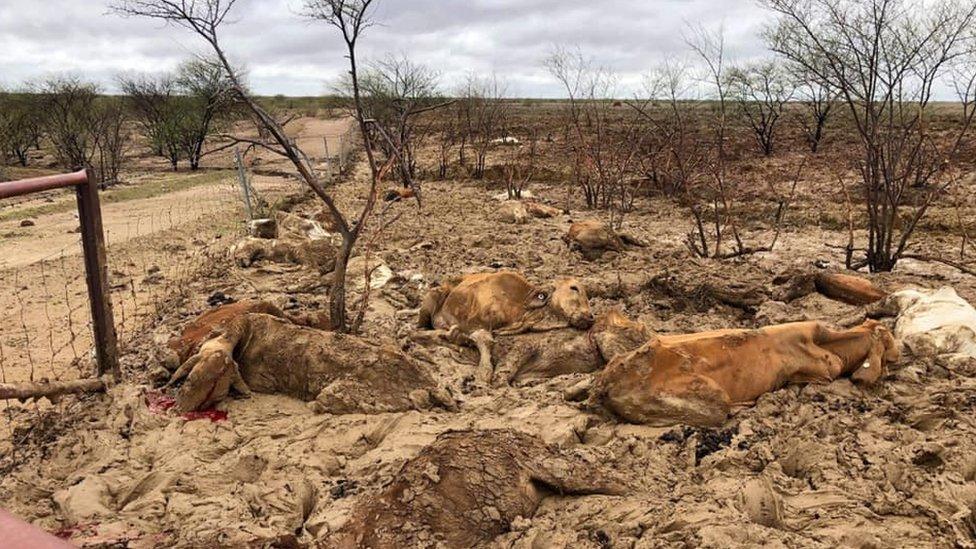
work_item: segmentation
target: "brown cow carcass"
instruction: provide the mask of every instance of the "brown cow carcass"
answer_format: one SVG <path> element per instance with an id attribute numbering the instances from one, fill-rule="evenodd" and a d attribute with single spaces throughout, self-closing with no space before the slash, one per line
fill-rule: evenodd
<path id="1" fill-rule="evenodd" d="M 427 293 L 420 309 L 418 323 L 421 328 L 448 329 L 455 327 L 468 334 L 480 329 L 492 332 L 518 333 L 572 326 L 581 329 L 588 329 L 594 321 L 585 290 L 576 279 L 566 278 L 545 286 L 533 285 L 521 274 L 510 271 L 479 273 L 453 278 Z"/>
<path id="2" fill-rule="evenodd" d="M 171 337 L 167 343 L 168 354 L 164 359 L 164 363 L 168 370 L 173 371 L 199 351 L 201 344 L 211 337 L 212 332 L 218 331 L 231 321 L 248 313 L 260 313 L 287 319 L 296 324 L 325 330 L 331 328 L 327 313 L 307 313 L 295 314 L 287 313 L 268 301 L 245 300 L 222 305 L 205 312 L 184 326 L 179 335 Z"/>
<path id="3" fill-rule="evenodd" d="M 528 222 L 530 218 L 551 218 L 560 215 L 563 211 L 557 208 L 533 201 L 507 200 L 499 207 L 497 213 L 499 220 L 512 224 L 523 224 Z"/>
<path id="4" fill-rule="evenodd" d="M 334 270 L 336 259 L 336 246 L 334 235 L 325 230 L 319 221 L 302 217 L 286 212 L 277 212 L 273 223 L 275 238 L 261 238 L 249 237 L 235 245 L 231 250 L 232 257 L 239 266 L 247 268 L 260 261 L 269 261 L 273 263 L 295 264 L 313 267 L 323 274 Z"/>
<path id="5" fill-rule="evenodd" d="M 591 401 L 603 406 L 621 418 L 632 422 L 665 425 L 677 423 L 711 426 L 724 422 L 733 407 L 752 403 L 763 394 L 793 383 L 827 382 L 846 375 L 857 381 L 872 384 L 882 376 L 887 363 L 898 360 L 899 350 L 889 330 L 875 321 L 868 321 L 851 330 L 836 330 L 821 322 L 806 322 L 778 325 L 756 330 L 724 330 L 684 335 L 658 337 L 632 352 L 617 358 L 597 375 L 591 393 Z"/>
<path id="6" fill-rule="evenodd" d="M 599 259 L 605 253 L 610 251 L 621 252 L 632 246 L 644 248 L 645 244 L 635 237 L 616 231 L 605 223 L 596 219 L 587 219 L 572 224 L 563 239 L 572 250 L 580 252 L 583 257 L 589 260 Z"/>
<path id="7" fill-rule="evenodd" d="M 268 239 L 254 238 L 249 237 L 234 246 L 230 252 L 238 265 L 245 268 L 252 266 L 260 261 L 268 261 L 275 263 L 303 265 L 315 268 L 322 273 L 328 273 L 334 270 L 336 261 L 336 250 L 329 240 Z"/>
<path id="8" fill-rule="evenodd" d="M 616 309 L 597 316 L 592 328 L 585 331 L 569 328 L 545 332 L 524 334 L 496 338 L 493 353 L 494 370 L 493 385 L 501 386 L 551 378 L 562 375 L 594 372 L 602 368 L 616 356 L 634 350 L 648 341 L 653 336 L 645 326 L 628 318 Z"/>
<path id="9" fill-rule="evenodd" d="M 885 298 L 888 294 L 882 289 L 874 285 L 870 280 L 857 276 L 840 273 L 817 273 L 788 274 L 774 279 L 774 284 L 781 286 L 772 294 L 776 300 L 790 302 L 813 293 L 818 293 L 833 300 L 857 306 L 869 305 Z"/>
<path id="10" fill-rule="evenodd" d="M 450 432 L 443 434 L 402 467 L 389 486 L 377 495 L 368 497 L 354 507 L 350 519 L 326 541 L 324 546 L 345 549 L 364 547 L 375 549 L 396 549 L 410 547 L 472 547 L 487 542 L 509 530 L 517 517 L 532 518 L 544 498 L 551 493 L 578 495 L 595 494 L 618 495 L 624 493 L 625 485 L 609 469 L 548 445 L 537 437 L 510 430 Z"/>
<path id="11" fill-rule="evenodd" d="M 357 337 L 300 326 L 287 320 L 266 314 L 251 313 L 238 316 L 211 333 L 212 337 L 200 345 L 198 351 L 183 363 L 170 380 L 170 385 L 187 378 L 177 394 L 175 409 L 181 413 L 210 408 L 227 397 L 232 388 L 245 397 L 252 392 L 284 394 L 305 401 L 314 401 L 316 410 L 337 414 L 393 412 L 437 406 L 453 408 L 454 400 L 437 385 L 426 369 L 391 345 L 374 344 Z"/>
<path id="12" fill-rule="evenodd" d="M 494 335 L 510 335 L 554 330 L 569 327 L 585 330 L 593 324 L 593 319 L 585 289 L 575 278 L 562 279 L 553 284 L 540 286 L 531 283 L 521 274 L 509 271 L 473 274 L 454 278 L 428 292 L 421 305 L 418 315 L 418 327 L 429 329 L 412 335 L 415 340 L 445 339 L 452 342 L 476 346 L 480 352 L 479 370 L 485 382 L 489 382 L 492 370 L 491 351 Z"/>

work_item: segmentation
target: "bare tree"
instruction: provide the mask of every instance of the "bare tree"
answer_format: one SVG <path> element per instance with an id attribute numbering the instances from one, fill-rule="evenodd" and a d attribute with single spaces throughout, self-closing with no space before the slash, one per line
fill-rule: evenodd
<path id="1" fill-rule="evenodd" d="M 416 174 L 416 163 L 415 152 L 425 134 L 426 127 L 419 122 L 420 115 L 448 105 L 452 101 L 441 101 L 437 96 L 438 73 L 426 66 L 414 63 L 404 57 L 391 57 L 369 64 L 360 81 L 364 114 L 371 123 L 370 130 L 374 132 L 373 141 L 388 159 L 393 158 L 400 180 L 404 187 L 414 187 L 414 178 Z M 340 82 L 339 91 L 347 96 L 352 97 L 352 86 L 348 75 Z"/>
<path id="2" fill-rule="evenodd" d="M 639 156 L 645 136 L 641 117 L 629 109 L 620 111 L 615 100 L 616 76 L 609 70 L 596 66 L 578 50 L 556 48 L 546 60 L 546 68 L 563 86 L 569 98 L 564 111 L 572 148 L 574 181 L 582 191 L 588 207 L 608 210 L 615 225 L 622 223 L 622 216 L 632 208 L 638 190 L 633 184 L 632 177 L 639 165 Z"/>
<path id="3" fill-rule="evenodd" d="M 826 127 L 838 97 L 837 90 L 827 82 L 801 67 L 793 66 L 791 70 L 797 83 L 797 95 L 803 109 L 800 120 L 808 145 L 812 153 L 817 153 L 823 140 Z"/>
<path id="4" fill-rule="evenodd" d="M 765 33 L 771 48 L 838 90 L 840 99 L 850 113 L 860 144 L 860 157 L 856 165 L 867 214 L 867 241 L 864 261 L 847 260 L 850 268 L 868 267 L 872 272 L 892 270 L 901 258 L 917 255 L 909 252 L 910 238 L 932 203 L 955 181 L 952 165 L 972 125 L 974 109 L 964 109 L 961 122 L 946 136 L 929 131 L 933 90 L 954 62 L 973 50 L 972 26 L 976 23 L 976 2 L 947 0 L 928 2 L 911 0 L 764 0 L 765 5 L 778 16 L 778 22 Z"/>
<path id="5" fill-rule="evenodd" d="M 755 137 L 761 152 L 766 156 L 772 155 L 775 145 L 776 131 L 785 109 L 796 91 L 790 74 L 779 64 L 773 61 L 764 61 L 728 71 L 729 91 L 736 100 Z"/>
<path id="6" fill-rule="evenodd" d="M 4 92 L 0 89 L 0 161 L 5 156 L 13 157 L 23 167 L 28 166 L 30 149 L 37 143 L 43 122 L 40 106 L 36 95 L 25 92 Z"/>
<path id="7" fill-rule="evenodd" d="M 173 99 L 170 122 L 180 147 L 192 170 L 197 170 L 204 153 L 204 146 L 208 138 L 216 132 L 218 119 L 227 113 L 235 102 L 234 85 L 225 74 L 225 70 L 218 60 L 201 58 L 185 62 L 178 68 L 174 77 L 178 93 Z"/>
<path id="8" fill-rule="evenodd" d="M 60 165 L 70 169 L 84 168 L 90 170 L 94 178 L 103 185 L 116 183 L 126 154 L 125 111 L 115 98 L 99 97 L 99 86 L 70 77 L 55 77 L 43 83 L 39 91 L 47 129 Z"/>
<path id="9" fill-rule="evenodd" d="M 475 150 L 475 165 L 471 175 L 478 180 L 485 175 L 487 156 L 495 139 L 504 137 L 501 133 L 505 127 L 508 115 L 508 106 L 505 101 L 506 87 L 495 75 L 485 78 L 469 75 L 461 91 L 461 106 L 459 112 L 465 135 L 460 151 L 460 161 L 463 166 L 465 145 L 470 144 Z"/>
<path id="10" fill-rule="evenodd" d="M 182 154 L 180 139 L 181 114 L 176 97 L 178 92 L 176 84 L 171 75 L 164 74 L 157 76 L 127 76 L 119 78 L 119 87 L 129 102 L 130 107 L 143 134 L 148 140 L 154 154 L 166 158 L 175 172 L 178 168 L 178 164 Z"/>
<path id="11" fill-rule="evenodd" d="M 116 0 L 112 7 L 118 14 L 146 17 L 165 21 L 192 31 L 206 41 L 229 80 L 238 98 L 252 113 L 258 122 L 268 133 L 273 143 L 237 138 L 243 142 L 250 142 L 288 158 L 296 168 L 300 177 L 322 201 L 331 215 L 342 238 L 342 244 L 338 253 L 330 291 L 330 320 L 334 330 L 348 331 L 345 284 L 348 261 L 375 205 L 380 168 L 376 161 L 361 98 L 356 51 L 358 41 L 364 31 L 371 26 L 371 7 L 374 0 L 308 0 L 305 5 L 307 16 L 323 21 L 338 29 L 346 46 L 358 123 L 363 140 L 371 174 L 366 203 L 353 223 L 339 210 L 333 197 L 325 188 L 304 154 L 286 135 L 283 125 L 277 120 L 249 94 L 236 68 L 231 63 L 219 41 L 219 30 L 230 14 L 237 0 Z"/>
<path id="12" fill-rule="evenodd" d="M 503 168 L 504 172 L 507 194 L 509 199 L 521 199 L 526 188 L 535 175 L 538 159 L 538 138 L 533 134 L 527 138 L 528 144 L 522 144 L 514 148 Z"/>
<path id="13" fill-rule="evenodd" d="M 703 229 L 706 204 L 710 203 L 712 231 L 714 238 L 711 255 L 716 258 L 726 256 L 722 248 L 727 229 L 732 234 L 734 249 L 731 256 L 748 253 L 747 247 L 743 244 L 734 212 L 734 201 L 738 194 L 736 182 L 727 179 L 728 88 L 728 74 L 724 30 L 710 31 L 702 26 L 691 26 L 685 41 L 704 66 L 703 81 L 712 88 L 713 114 L 708 122 L 709 129 L 714 137 L 714 154 L 710 161 L 710 183 L 706 182 L 702 187 L 705 192 L 700 195 L 704 200 L 691 208 L 700 239 L 688 238 L 688 244 L 693 253 L 706 258 L 710 254 L 705 231 Z"/>

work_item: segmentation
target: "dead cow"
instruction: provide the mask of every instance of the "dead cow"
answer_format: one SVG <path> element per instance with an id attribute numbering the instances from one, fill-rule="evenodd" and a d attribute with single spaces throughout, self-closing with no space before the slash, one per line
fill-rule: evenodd
<path id="1" fill-rule="evenodd" d="M 480 354 L 479 371 L 489 378 L 492 370 L 491 354 L 492 334 L 507 335 L 554 330 L 570 326 L 582 330 L 588 329 L 594 322 L 585 289 L 575 278 L 562 279 L 553 284 L 542 287 L 530 283 L 521 274 L 509 271 L 473 274 L 450 279 L 426 294 L 418 314 L 418 328 L 434 329 L 413 335 L 416 340 L 446 339 L 455 343 L 466 343 L 477 347 Z"/>
<path id="2" fill-rule="evenodd" d="M 207 311 L 186 325 L 178 336 L 173 336 L 166 345 L 173 356 L 167 358 L 167 362 L 172 364 L 171 370 L 186 362 L 190 357 L 198 352 L 201 344 L 211 336 L 211 332 L 224 326 L 232 320 L 249 313 L 261 313 L 283 318 L 286 314 L 270 302 L 246 300 L 221 306 Z"/>
<path id="3" fill-rule="evenodd" d="M 524 224 L 531 218 L 551 218 L 561 214 L 563 210 L 533 201 L 507 200 L 498 209 L 498 218 L 504 222 L 514 224 Z"/>
<path id="4" fill-rule="evenodd" d="M 341 549 L 364 547 L 375 549 L 397 549 L 407 547 L 472 547 L 489 541 L 510 530 L 512 522 L 518 517 L 531 518 L 548 493 L 581 495 L 590 494 L 618 495 L 624 493 L 624 484 L 605 468 L 549 446 L 536 437 L 510 430 L 451 432 L 444 434 L 403 466 L 390 485 L 382 493 L 367 498 L 354 507 L 350 520 L 326 541 L 326 546 Z"/>
<path id="5" fill-rule="evenodd" d="M 820 322 L 803 322 L 773 326 L 757 330 L 726 330 L 684 335 L 658 337 L 631 353 L 617 358 L 596 376 L 590 399 L 628 421 L 660 425 L 679 423 L 714 427 L 726 420 L 732 407 L 751 404 L 761 395 L 792 383 L 828 382 L 842 376 L 849 376 L 856 381 L 874 383 L 882 376 L 887 363 L 898 360 L 898 347 L 890 331 L 876 321 L 869 321 L 851 330 L 837 331 Z"/>
<path id="6" fill-rule="evenodd" d="M 885 298 L 888 294 L 883 290 L 875 286 L 871 281 L 861 277 L 839 273 L 802 273 L 798 274 L 790 274 L 779 277 L 772 282 L 782 287 L 773 293 L 776 300 L 790 302 L 816 292 L 833 300 L 857 306 L 861 306 L 871 304 Z"/>
<path id="7" fill-rule="evenodd" d="M 606 251 L 614 251 L 619 252 L 625 250 L 628 246 L 645 247 L 644 243 L 629 235 L 617 232 L 600 220 L 594 219 L 589 219 L 573 223 L 570 227 L 568 233 L 562 237 L 571 249 L 578 251 L 588 260 L 594 260 L 600 258 Z"/>
<path id="8" fill-rule="evenodd" d="M 336 256 L 336 249 L 328 239 L 315 240 L 303 239 L 271 239 L 247 238 L 233 247 L 231 253 L 236 263 L 240 266 L 246 268 L 262 260 L 266 260 L 275 263 L 286 263 L 310 266 L 322 273 L 332 272 L 335 268 Z"/>
<path id="9" fill-rule="evenodd" d="M 170 386 L 185 377 L 186 381 L 177 393 L 176 411 L 181 413 L 210 408 L 227 397 L 232 387 L 245 397 L 252 392 L 285 394 L 301 400 L 316 402 L 318 410 L 331 413 L 378 413 L 430 408 L 434 405 L 453 408 L 454 400 L 437 386 L 427 371 L 393 346 L 372 344 L 357 337 L 303 327 L 267 314 L 244 314 L 227 323 L 172 375 Z"/>
<path id="10" fill-rule="evenodd" d="M 648 341 L 652 335 L 646 327 L 629 319 L 616 309 L 598 316 L 592 327 L 587 332 L 569 328 L 547 332 L 526 334 L 497 338 L 493 347 L 494 368 L 493 385 L 500 386 L 532 380 L 545 379 L 567 374 L 596 372 L 618 355 L 634 350 Z"/>
<path id="11" fill-rule="evenodd" d="M 418 323 L 421 328 L 448 329 L 457 326 L 462 332 L 471 333 L 480 329 L 490 331 L 514 333 L 552 329 L 569 325 L 581 329 L 588 329 L 594 321 L 585 290 L 577 279 L 566 278 L 546 286 L 533 285 L 521 274 L 510 271 L 472 274 L 450 279 L 439 287 L 430 291 L 425 297 L 420 310 Z"/>
<path id="12" fill-rule="evenodd" d="M 906 289 L 893 293 L 870 312 L 871 316 L 897 316 L 895 334 L 908 350 L 915 356 L 955 355 L 976 358 L 976 310 L 951 287 L 944 287 L 938 290 Z"/>
<path id="13" fill-rule="evenodd" d="M 168 356 L 164 360 L 168 370 L 173 371 L 198 351 L 203 342 L 212 337 L 212 332 L 218 331 L 231 321 L 248 313 L 261 313 L 289 320 L 295 324 L 323 330 L 332 329 L 328 313 L 287 313 L 268 301 L 244 300 L 238 302 L 222 305 L 206 312 L 184 326 L 179 335 L 173 337 L 167 342 Z"/>

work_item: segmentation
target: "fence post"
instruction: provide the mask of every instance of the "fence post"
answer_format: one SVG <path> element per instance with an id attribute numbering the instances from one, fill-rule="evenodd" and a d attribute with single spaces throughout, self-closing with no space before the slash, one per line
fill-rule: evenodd
<path id="1" fill-rule="evenodd" d="M 245 204 L 248 218 L 248 222 L 253 221 L 253 215 L 250 192 L 242 156 L 239 148 L 235 146 L 235 153 L 238 175 Z"/>
<path id="2" fill-rule="evenodd" d="M 333 162 L 329 152 L 329 145 L 327 136 L 323 136 L 324 153 L 325 171 L 326 182 L 330 183 L 334 180 L 333 167 Z"/>
<path id="3" fill-rule="evenodd" d="M 76 190 L 87 283 L 89 295 L 96 355 L 97 371 L 98 376 L 111 374 L 117 382 L 120 376 L 118 356 L 117 338 L 108 282 L 108 268 L 97 184 L 88 177 L 86 182 L 76 185 Z"/>

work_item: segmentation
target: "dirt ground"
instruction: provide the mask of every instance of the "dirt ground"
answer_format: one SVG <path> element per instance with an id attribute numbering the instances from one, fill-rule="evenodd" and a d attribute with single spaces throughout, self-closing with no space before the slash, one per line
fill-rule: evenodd
<path id="1" fill-rule="evenodd" d="M 813 318 L 837 322 L 859 311 L 814 294 L 788 305 L 761 301 L 752 306 L 730 304 L 712 289 L 720 287 L 767 295 L 775 275 L 792 269 L 813 270 L 815 261 L 839 269 L 844 258 L 825 243 L 842 244 L 847 234 L 811 221 L 817 208 L 815 192 L 797 207 L 804 222 L 789 226 L 775 251 L 726 262 L 691 259 L 682 242 L 688 220 L 664 199 L 642 199 L 624 223 L 627 231 L 651 244 L 589 262 L 569 251 L 561 238 L 571 222 L 592 215 L 571 202 L 571 213 L 522 225 L 501 224 L 496 217 L 498 189 L 470 181 L 426 182 L 424 207 L 402 201 L 386 214 L 403 216 L 379 239 L 373 253 L 390 267 L 394 276 L 374 292 L 364 330 L 367 339 L 394 342 L 424 365 L 460 402 L 459 410 L 356 415 L 316 414 L 303 402 L 273 394 L 226 402 L 227 420 L 187 420 L 152 409 L 157 390 L 149 380 L 164 342 L 187 320 L 208 309 L 207 297 L 218 291 L 237 299 L 265 298 L 288 310 L 321 310 L 329 302 L 320 276 L 299 267 L 264 264 L 243 270 L 216 252 L 212 268 L 185 282 L 186 300 L 133 338 L 124 358 L 127 382 L 102 395 L 67 400 L 56 411 L 18 411 L 17 446 L 0 458 L 0 498 L 8 510 L 79 545 L 143 547 L 313 546 L 343 525 L 355 505 L 389 485 L 405 462 L 447 430 L 513 428 L 610 468 L 626 481 L 624 496 L 547 494 L 534 516 L 519 518 L 485 547 L 511 548 L 582 547 L 973 547 L 976 543 L 976 368 L 907 358 L 874 388 L 862 389 L 846 381 L 777 390 L 737 413 L 719 429 L 657 428 L 626 424 L 563 395 L 585 375 L 565 376 L 527 386 L 487 390 L 471 389 L 477 356 L 472 350 L 409 343 L 414 308 L 428 286 L 445 275 L 512 268 L 539 282 L 570 274 L 584 280 L 596 312 L 616 307 L 659 333 L 679 333 Z M 884 288 L 953 286 L 968 300 L 976 299 L 976 280 L 948 268 L 905 261 L 895 273 L 871 277 Z M 365 174 L 361 170 L 339 188 L 343 208 L 363 203 Z M 544 202 L 563 207 L 565 188 L 537 185 L 531 188 Z M 361 293 L 363 271 L 353 270 L 353 304 Z M 310 215 L 318 206 L 308 201 L 297 210 Z"/>

